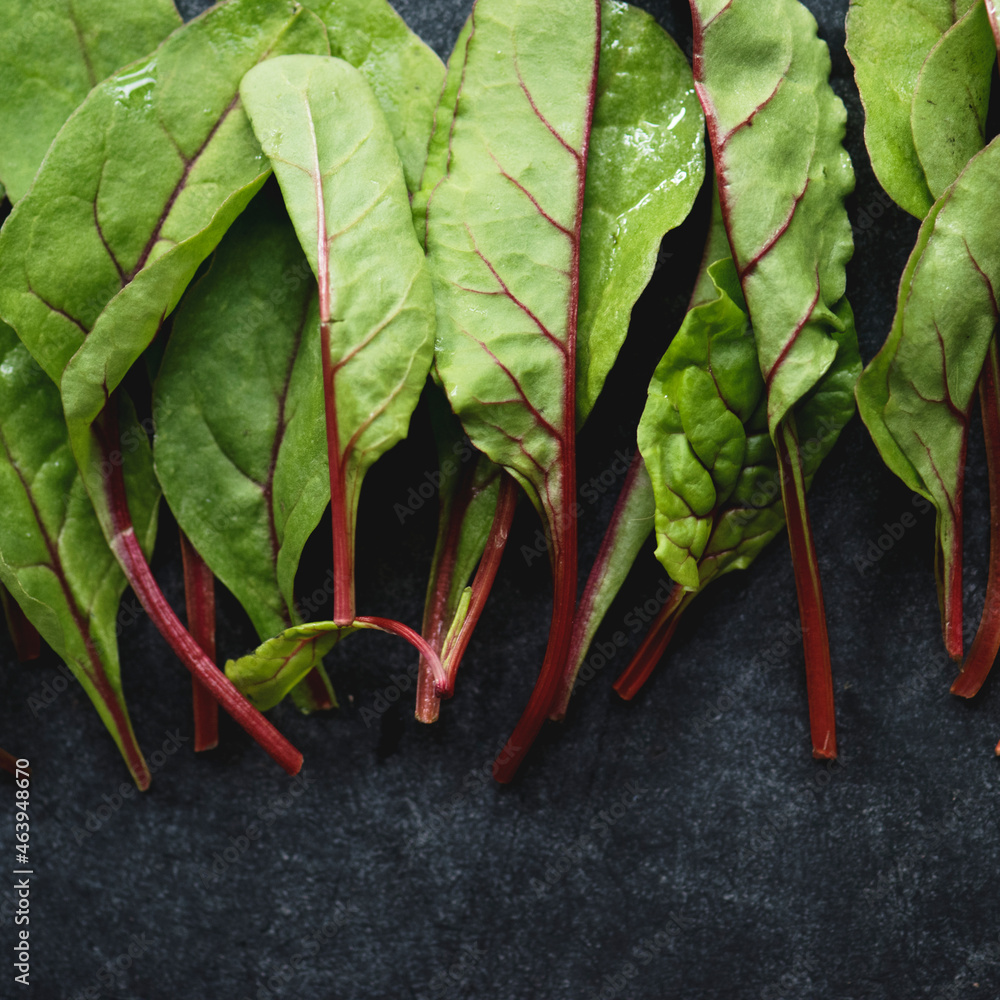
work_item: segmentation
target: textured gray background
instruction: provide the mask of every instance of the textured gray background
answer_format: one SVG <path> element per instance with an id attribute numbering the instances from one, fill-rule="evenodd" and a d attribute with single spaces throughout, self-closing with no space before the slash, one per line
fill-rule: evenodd
<path id="1" fill-rule="evenodd" d="M 537 530 L 529 511 L 521 510 L 495 592 L 440 725 L 427 729 L 412 721 L 408 699 L 371 719 L 390 680 L 413 665 L 409 648 L 387 637 L 359 635 L 330 659 L 343 710 L 308 720 L 281 706 L 273 719 L 306 754 L 306 784 L 295 786 L 227 720 L 221 749 L 196 760 L 187 742 L 164 758 L 148 794 L 116 803 L 115 792 L 127 775 L 98 718 L 74 684 L 34 717 L 26 704 L 60 676 L 54 661 L 20 667 L 3 638 L 2 745 L 32 759 L 34 778 L 33 986 L 17 992 L 4 971 L 0 995 L 60 998 L 82 995 L 149 1000 L 285 998 L 626 998 L 892 1000 L 1000 997 L 996 742 L 1000 721 L 995 685 L 971 706 L 948 696 L 951 668 L 942 652 L 932 572 L 932 518 L 925 514 L 884 557 L 861 573 L 856 560 L 913 504 L 855 421 L 818 477 L 810 499 L 827 598 L 842 756 L 834 767 L 810 759 L 801 647 L 786 637 L 798 611 L 786 543 L 779 538 L 750 570 L 717 583 L 690 610 L 663 665 L 635 704 L 625 706 L 610 691 L 627 649 L 576 694 L 566 726 L 548 728 L 516 785 L 502 790 L 484 780 L 492 756 L 517 719 L 539 666 L 546 636 L 550 586 L 544 559 L 527 566 L 519 551 Z M 417 623 L 436 519 L 430 503 L 401 528 L 392 507 L 435 466 L 425 415 L 418 414 L 411 441 L 383 461 L 370 478 L 361 512 L 359 606 Z M 863 148 L 861 111 L 843 46 L 846 0 L 807 0 L 833 50 L 835 85 L 851 112 L 848 140 L 860 181 L 849 211 L 860 229 L 850 284 L 865 359 L 872 357 L 890 325 L 898 277 L 917 231 L 914 221 L 882 206 Z M 629 441 L 652 367 L 679 320 L 702 240 L 704 204 L 697 218 L 669 240 L 653 285 L 636 311 L 632 340 L 581 442 L 581 483 L 605 470 Z M 143 616 L 126 616 L 121 643 L 127 694 L 139 739 L 149 754 L 175 730 L 189 736 L 189 679 Z M 986 576 L 988 511 L 982 446 L 974 432 L 967 497 L 967 632 L 975 629 Z M 469 8 L 468 0 L 399 0 L 400 12 L 444 55 Z M 662 574 L 647 553 L 608 618 L 604 640 L 656 591 Z M 183 604 L 173 524 L 165 514 L 155 569 L 175 607 Z M 254 644 L 249 625 L 230 598 L 221 603 L 220 649 L 229 656 Z M 581 520 L 583 567 L 595 553 L 617 484 Z M 645 3 L 690 51 L 690 23 L 681 0 Z M 11 786 L 1 781 L 3 844 L 9 843 Z M 319 540 L 312 572 L 321 580 L 328 547 Z M 240 839 L 254 818 L 264 831 L 253 844 Z M 773 669 L 753 659 L 778 643 Z M 13 933 L 8 921 L 0 938 L 9 960 Z"/>

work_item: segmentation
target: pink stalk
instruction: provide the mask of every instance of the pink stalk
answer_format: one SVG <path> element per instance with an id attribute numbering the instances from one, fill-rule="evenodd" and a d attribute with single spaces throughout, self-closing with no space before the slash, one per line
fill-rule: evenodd
<path id="1" fill-rule="evenodd" d="M 979 628 L 961 672 L 952 685 L 951 693 L 970 699 L 979 692 L 989 673 L 1000 650 L 1000 363 L 996 336 L 991 341 L 985 365 L 980 378 L 979 386 L 984 435 L 986 443 L 990 498 L 990 563 L 985 601 Z"/>
<path id="2" fill-rule="evenodd" d="M 184 573 L 186 610 L 189 629 L 193 638 L 211 661 L 216 662 L 215 627 L 215 579 L 210 569 L 183 532 L 179 531 Z M 196 677 L 192 677 L 192 690 L 194 729 L 194 750 L 198 752 L 215 748 L 218 744 L 218 704 Z"/>
<path id="3" fill-rule="evenodd" d="M 424 622 L 424 633 L 439 654 L 453 690 L 458 669 L 486 603 L 500 565 L 516 507 L 519 491 L 515 480 L 504 472 L 501 477 L 497 505 L 489 536 L 472 584 L 469 606 L 458 632 L 447 642 L 447 632 L 450 622 L 446 612 L 458 538 L 467 503 L 452 511 L 448 538 L 437 573 L 438 586 Z M 440 702 L 430 662 L 422 656 L 418 678 L 416 718 L 430 724 L 438 719 Z"/>
<path id="4" fill-rule="evenodd" d="M 104 453 L 104 468 L 111 470 L 105 474 L 103 486 L 112 522 L 111 546 L 133 590 L 152 621 L 184 665 L 203 685 L 211 695 L 258 744 L 290 774 L 298 773 L 302 765 L 302 755 L 239 691 L 205 654 L 171 609 L 155 580 L 135 534 L 130 515 L 120 460 L 114 462 L 111 456 L 121 454 L 116 400 L 111 398 L 102 419 L 94 428 Z"/>

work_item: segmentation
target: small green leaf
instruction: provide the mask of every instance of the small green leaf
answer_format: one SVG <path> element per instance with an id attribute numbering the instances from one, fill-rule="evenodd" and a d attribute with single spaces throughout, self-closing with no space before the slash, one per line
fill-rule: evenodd
<path id="1" fill-rule="evenodd" d="M 117 70 L 152 50 L 182 22 L 171 0 L 49 0 L 41 5 L 35 0 L 6 0 L 3 6 L 4 31 L 0 34 L 0 77 L 4 82 L 4 98 L 0 105 L 0 133 L 9 139 L 0 146 L 0 175 L 13 202 L 24 196 L 49 146 L 62 125 L 95 85 Z"/>
<path id="2" fill-rule="evenodd" d="M 263 712 L 276 705 L 303 679 L 313 670 L 322 665 L 322 658 L 342 639 L 356 631 L 374 627 L 363 624 L 340 626 L 333 622 L 319 622 L 295 626 L 264 642 L 252 653 L 238 659 L 228 661 L 225 667 L 226 675 L 255 707 Z"/>

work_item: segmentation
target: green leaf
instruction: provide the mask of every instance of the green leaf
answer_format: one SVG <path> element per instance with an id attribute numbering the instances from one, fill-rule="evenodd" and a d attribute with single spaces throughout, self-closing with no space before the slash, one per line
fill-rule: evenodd
<path id="1" fill-rule="evenodd" d="M 695 92 L 691 69 L 684 54 L 649 14 L 626 3 L 602 3 L 602 36 L 598 84 L 588 159 L 581 246 L 579 316 L 577 346 L 577 423 L 580 427 L 591 412 L 628 331 L 631 310 L 653 274 L 664 234 L 678 226 L 688 215 L 704 178 L 704 117 Z"/>
<path id="2" fill-rule="evenodd" d="M 172 332 L 153 392 L 156 470 L 174 517 L 212 571 L 239 600 L 262 640 L 300 622 L 294 599 L 295 575 L 306 543 L 329 502 L 315 282 L 276 191 L 264 189 L 221 242 L 205 275 L 189 290 L 174 317 Z"/>
<path id="3" fill-rule="evenodd" d="M 293 626 L 261 644 L 254 652 L 238 659 L 228 661 L 225 667 L 226 675 L 260 712 L 276 705 L 313 670 L 322 667 L 322 659 L 340 640 L 357 631 L 374 627 L 364 624 L 341 626 L 333 622 L 319 622 Z"/>
<path id="4" fill-rule="evenodd" d="M 983 147 L 993 68 L 997 56 L 996 45 L 984 4 L 978 2 L 948 30 L 930 52 L 920 74 L 913 97 L 912 120 L 913 140 L 931 195 L 936 199 L 953 183 L 970 158 Z"/>
<path id="5" fill-rule="evenodd" d="M 657 557 L 675 580 L 691 591 L 700 588 L 700 563 L 713 529 L 716 511 L 732 494 L 744 464 L 746 445 L 745 426 L 756 411 L 764 391 L 748 316 L 739 303 L 738 278 L 731 258 L 718 261 L 707 270 L 716 287 L 716 298 L 691 310 L 658 367 L 649 386 L 649 398 L 639 426 L 638 442 L 654 487 L 656 505 Z"/>
<path id="6" fill-rule="evenodd" d="M 0 34 L 0 76 L 4 81 L 4 99 L 0 104 L 0 133 L 9 139 L 0 148 L 0 175 L 13 202 L 25 195 L 44 156 L 61 126 L 96 84 L 121 67 L 151 51 L 182 22 L 171 0 L 48 0 L 42 5 L 33 0 L 7 0 L 3 8 L 4 31 Z"/>
<path id="7" fill-rule="evenodd" d="M 654 374 L 639 430 L 639 444 L 649 472 L 656 504 L 657 557 L 673 579 L 691 592 L 699 592 L 715 578 L 733 570 L 746 568 L 785 524 L 777 457 L 768 431 L 765 388 L 758 367 L 732 259 L 727 257 L 706 268 L 716 290 L 715 297 L 693 307 Z M 853 388 L 861 368 L 851 316 L 845 302 L 835 362 L 796 410 L 799 446 L 807 486 L 853 414 Z"/>
<path id="8" fill-rule="evenodd" d="M 857 388 L 858 409 L 887 465 L 912 489 L 931 501 L 937 510 L 939 583 L 947 644 L 952 655 L 961 656 L 961 499 L 970 408 L 998 316 L 996 290 L 1000 285 L 1000 233 L 983 206 L 991 204 L 1000 178 L 1000 140 L 995 140 L 971 160 L 954 184 L 938 199 L 925 219 L 900 284 L 896 315 L 886 343 L 863 373 Z"/>
<path id="9" fill-rule="evenodd" d="M 921 74 L 930 55 L 949 30 L 974 7 L 981 7 L 979 0 L 852 0 L 847 19 L 847 51 L 854 65 L 856 81 L 865 109 L 865 138 L 874 171 L 883 187 L 900 206 L 922 220 L 932 205 L 933 199 L 914 135 L 914 100 Z M 937 70 L 931 70 L 932 76 L 941 76 Z M 978 90 L 981 84 L 977 81 L 972 84 Z"/>
<path id="10" fill-rule="evenodd" d="M 252 653 L 226 665 L 226 675 L 251 702 L 262 711 L 276 704 L 311 671 L 319 667 L 323 656 L 341 639 L 359 630 L 374 630 L 404 637 L 426 655 L 434 656 L 429 646 L 407 626 L 385 619 L 359 617 L 346 626 L 331 621 L 317 622 L 296 626 L 265 642 Z M 441 695 L 450 695 L 450 688 L 438 662 L 435 677 Z"/>
<path id="11" fill-rule="evenodd" d="M 0 310 L 47 372 L 61 387 L 73 447 L 107 537 L 116 536 L 99 469 L 100 453 L 89 431 L 109 396 L 151 340 L 200 265 L 270 172 L 239 102 L 238 83 L 247 68 L 281 51 L 327 50 L 325 29 L 313 16 L 290 1 L 234 0 L 211 10 L 172 35 L 148 60 L 124 69 L 96 87 L 58 135 L 28 195 L 17 204 L 0 234 Z"/>
<path id="12" fill-rule="evenodd" d="M 334 530 L 335 620 L 347 625 L 354 617 L 354 538 L 358 501 L 363 477 L 373 462 L 407 435 L 410 417 L 426 380 L 434 351 L 435 307 L 429 272 L 413 230 L 409 200 L 398 155 L 377 99 L 359 71 L 337 58 L 300 56 L 273 59 L 249 72 L 239 88 L 262 147 L 272 161 L 292 221 L 319 284 L 319 323 L 323 357 Z"/>
<path id="13" fill-rule="evenodd" d="M 328 29 L 332 55 L 343 59 L 359 69 L 371 87 L 384 113 L 401 159 L 409 191 L 417 190 L 427 153 L 428 142 L 445 73 L 441 60 L 407 25 L 385 0 L 304 0 L 304 4 L 324 21 Z"/>
<path id="14" fill-rule="evenodd" d="M 99 712 L 140 788 L 148 787 L 150 775 L 134 736 L 122 693 L 117 644 L 119 602 L 126 582 L 105 540 L 71 453 L 57 390 L 9 327 L 0 324 L 0 508 L 0 579 L 47 642 L 67 664 Z M 139 484 L 148 481 L 151 462 L 145 433 L 132 416 L 127 427 L 122 456 L 126 478 Z M 150 547 L 155 530 L 156 497 L 138 489 L 133 512 L 139 537 Z"/>
<path id="15" fill-rule="evenodd" d="M 854 247 L 844 201 L 855 185 L 850 160 L 842 144 L 847 113 L 829 85 L 830 59 L 826 44 L 817 38 L 815 18 L 796 0 L 736 0 L 723 6 L 707 0 L 691 0 L 695 26 L 695 76 L 708 121 L 724 217 L 736 266 L 752 319 L 760 366 L 767 386 L 769 426 L 773 437 L 780 423 L 833 363 L 843 329 L 840 304 L 846 285 L 845 267 Z M 761 165 L 766 163 L 766 183 L 762 182 Z"/>
<path id="16" fill-rule="evenodd" d="M 512 739 L 518 750 L 508 758 L 503 777 L 507 781 L 544 720 L 568 651 L 576 585 L 575 457 L 575 368 L 584 190 L 600 41 L 600 4 L 594 0 L 576 0 L 552 6 L 494 0 L 479 0 L 474 7 L 459 97 L 450 133 L 448 172 L 429 200 L 426 246 L 435 282 L 439 325 L 435 364 L 451 404 L 474 444 L 521 483 L 543 518 L 551 547 L 556 592 L 549 652 L 527 711 Z"/>

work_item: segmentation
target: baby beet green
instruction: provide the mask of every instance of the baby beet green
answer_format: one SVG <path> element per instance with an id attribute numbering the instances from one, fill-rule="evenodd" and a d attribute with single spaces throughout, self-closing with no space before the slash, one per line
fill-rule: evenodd
<path id="1" fill-rule="evenodd" d="M 577 0 L 556 6 L 479 0 L 474 7 L 449 143 L 448 173 L 430 194 L 425 241 L 435 283 L 439 323 L 436 366 L 450 403 L 474 444 L 519 481 L 542 516 L 550 546 L 554 583 L 553 623 L 542 669 L 526 709 L 493 771 L 498 781 L 510 781 L 542 725 L 554 697 L 569 648 L 576 593 L 575 446 L 576 331 L 579 304 L 580 248 L 587 160 L 597 81 L 601 12 L 598 0 Z"/>
<path id="2" fill-rule="evenodd" d="M 605 3 L 601 9 L 601 48 L 587 166 L 580 244 L 575 406 L 578 426 L 588 415 L 626 334 L 631 308 L 653 272 L 663 233 L 680 223 L 690 209 L 704 172 L 703 117 L 694 93 L 689 65 L 672 41 L 646 13 L 625 4 Z M 478 106 L 467 98 L 469 64 L 478 58 L 476 28 L 479 6 L 455 46 L 420 193 L 413 201 L 419 232 L 428 230 L 428 201 L 433 215 L 437 188 L 446 174 L 456 103 L 459 127 L 463 117 L 474 115 Z M 486 531 L 455 523 L 466 507 L 448 496 L 446 480 L 441 492 L 442 514 L 439 548 L 449 539 L 474 558 L 485 542 Z M 467 575 L 449 582 L 441 578 L 437 563 L 437 591 L 428 589 L 428 608 L 439 606 L 446 586 L 458 594 Z M 564 670 L 554 699 L 562 703 L 575 677 L 576 668 Z M 461 622 L 461 633 L 468 635 L 470 622 Z M 524 136 L 531 136 L 533 123 L 529 119 Z M 479 538 L 467 545 L 466 538 L 475 534 Z"/>
<path id="3" fill-rule="evenodd" d="M 982 111 L 989 93 L 991 56 L 981 45 L 982 0 L 852 0 L 847 20 L 847 50 L 855 69 L 856 82 L 865 108 L 865 139 L 876 176 L 890 196 L 911 215 L 923 220 L 940 191 L 941 172 L 960 167 L 982 146 Z M 957 169 L 944 185 L 953 182 Z"/>
<path id="4" fill-rule="evenodd" d="M 754 332 L 758 360 L 766 389 L 768 429 L 780 458 L 781 484 L 802 619 L 814 757 L 836 757 L 832 672 L 819 572 L 806 508 L 803 458 L 796 423 L 796 406 L 833 365 L 843 339 L 855 340 L 852 315 L 845 299 L 845 267 L 854 247 L 844 201 L 855 183 L 849 158 L 842 145 L 847 113 L 829 85 L 830 59 L 826 45 L 817 38 L 815 18 L 796 0 L 691 0 L 694 29 L 694 65 L 696 84 L 706 115 L 714 159 L 723 219 Z M 768 164 L 768 185 L 760 185 L 760 164 Z"/>
<path id="5" fill-rule="evenodd" d="M 887 465 L 911 488 L 933 503 L 937 511 L 937 568 L 944 627 L 949 653 L 958 660 L 962 655 L 962 500 L 969 421 L 974 394 L 993 342 L 998 315 L 996 292 L 1000 278 L 1000 234 L 982 205 L 989 204 L 1000 178 L 1000 140 L 995 140 L 971 160 L 961 175 L 933 206 L 923 224 L 900 285 L 897 313 L 885 344 L 862 375 L 857 390 L 859 411 Z M 968 697 L 978 690 L 994 659 L 1000 634 L 995 624 L 982 632 L 953 690 Z M 999 442 L 992 440 L 994 394 L 987 381 L 983 397 L 988 446 L 994 465 Z M 994 620 L 999 596 L 991 585 L 984 620 Z M 991 503 L 999 503 L 993 481 Z"/>
<path id="6" fill-rule="evenodd" d="M 433 357 L 435 310 L 430 276 L 414 233 L 406 184 L 390 131 L 373 92 L 358 71 L 338 58 L 298 56 L 275 59 L 252 70 L 241 83 L 241 94 L 265 153 L 271 158 L 293 224 L 319 285 L 318 334 L 305 341 L 321 354 L 333 532 L 334 622 L 349 628 L 357 618 L 354 593 L 354 542 L 358 502 L 364 474 L 380 456 L 405 437 Z M 411 631 L 379 619 L 387 629 L 409 639 Z"/>

